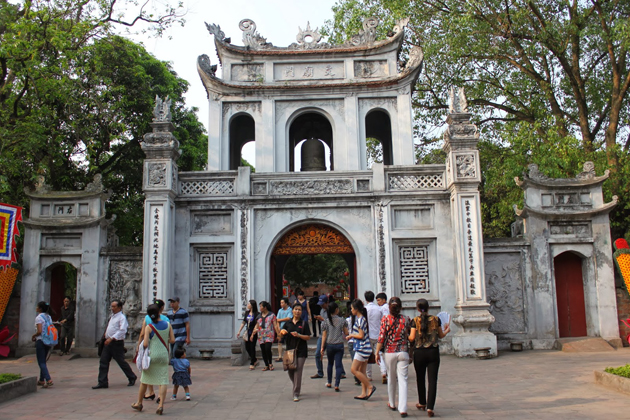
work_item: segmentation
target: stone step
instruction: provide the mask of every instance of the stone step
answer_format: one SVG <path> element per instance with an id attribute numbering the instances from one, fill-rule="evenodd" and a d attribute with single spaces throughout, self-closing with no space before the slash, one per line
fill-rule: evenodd
<path id="1" fill-rule="evenodd" d="M 571 338 L 561 338 L 556 340 L 555 347 L 557 349 L 566 352 L 606 352 L 615 351 L 614 347 L 610 345 L 607 341 L 600 337 L 575 337 Z"/>

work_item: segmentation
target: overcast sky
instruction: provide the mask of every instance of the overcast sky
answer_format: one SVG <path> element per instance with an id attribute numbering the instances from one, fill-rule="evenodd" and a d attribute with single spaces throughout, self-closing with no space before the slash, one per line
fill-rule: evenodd
<path id="1" fill-rule="evenodd" d="M 133 40 L 142 42 L 147 50 L 161 60 L 170 62 L 178 75 L 189 82 L 190 86 L 186 96 L 186 105 L 190 107 L 194 106 L 199 109 L 199 120 L 208 128 L 208 109 L 206 93 L 197 71 L 197 57 L 202 54 L 207 54 L 213 64 L 218 64 L 218 59 L 215 51 L 213 38 L 206 29 L 204 22 L 218 24 L 234 45 L 242 45 L 242 32 L 238 27 L 240 20 L 247 18 L 255 22 L 259 33 L 276 46 L 285 47 L 294 42 L 300 25 L 304 29 L 309 21 L 312 28 L 321 27 L 327 19 L 332 19 L 333 14 L 331 9 L 336 0 L 299 1 L 295 0 L 231 0 L 227 1 L 205 0 L 185 0 L 184 4 L 188 10 L 185 27 L 178 26 L 171 28 L 160 38 L 151 38 L 144 36 L 128 36 Z M 244 149 L 244 157 L 252 163 L 252 157 Z"/>

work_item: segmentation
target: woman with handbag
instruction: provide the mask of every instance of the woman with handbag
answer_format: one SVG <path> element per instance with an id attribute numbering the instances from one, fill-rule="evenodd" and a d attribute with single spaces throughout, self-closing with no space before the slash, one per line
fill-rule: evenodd
<path id="1" fill-rule="evenodd" d="M 354 349 L 355 353 L 352 364 L 351 369 L 352 374 L 361 382 L 362 390 L 362 394 L 353 398 L 363 400 L 367 400 L 372 396 L 377 387 L 372 386 L 366 372 L 368 362 L 373 354 L 369 338 L 369 327 L 367 321 L 367 311 L 364 306 L 362 301 L 358 299 L 353 299 L 351 306 L 351 310 L 353 321 L 352 332 L 346 339 L 354 339 Z"/>
<path id="2" fill-rule="evenodd" d="M 440 319 L 436 316 L 431 316 L 428 314 L 429 304 L 427 300 L 423 299 L 418 299 L 416 306 L 421 315 L 413 319 L 409 339 L 415 347 L 413 356 L 415 369 L 416 373 L 419 402 L 416 406 L 419 410 L 426 410 L 429 417 L 434 417 L 434 408 L 437 392 L 437 382 L 440 360 L 438 339 L 444 338 L 450 331 L 450 324 L 445 324 L 442 328 Z M 427 396 L 425 382 L 425 375 L 428 371 L 428 394 Z"/>
<path id="3" fill-rule="evenodd" d="M 287 349 L 284 353 L 283 366 L 288 372 L 290 378 L 293 384 L 293 401 L 298 403 L 300 395 L 302 379 L 302 373 L 305 362 L 308 355 L 308 349 L 307 342 L 311 335 L 308 323 L 304 321 L 302 317 L 303 307 L 298 301 L 293 305 L 293 318 L 285 323 L 283 329 L 279 332 L 285 339 Z"/>
<path id="4" fill-rule="evenodd" d="M 246 350 L 250 358 L 250 370 L 254 370 L 258 363 L 256 356 L 256 348 L 257 334 L 253 333 L 256 326 L 259 315 L 257 302 L 253 299 L 248 302 L 246 311 L 243 317 L 243 320 L 235 338 L 238 339 L 244 326 L 246 330 L 243 334 L 243 339 L 245 343 Z"/>
<path id="5" fill-rule="evenodd" d="M 163 411 L 163 406 L 169 382 L 169 347 L 165 342 L 174 343 L 175 339 L 173 331 L 169 323 L 160 319 L 159 307 L 153 303 L 147 309 L 147 313 L 151 320 L 151 324 L 147 325 L 142 333 L 144 337 L 142 346 L 150 351 L 150 363 L 148 367 L 144 366 L 143 367 L 137 402 L 132 404 L 132 408 L 141 412 L 143 408 L 142 402 L 148 385 L 159 386 L 159 404 L 156 414 L 162 415 Z"/>
<path id="6" fill-rule="evenodd" d="M 410 324 L 408 317 L 401 314 L 402 306 L 401 300 L 397 297 L 392 297 L 389 301 L 389 314 L 382 318 L 380 331 L 376 349 L 376 360 L 380 365 L 380 351 L 384 350 L 384 361 L 387 368 L 388 378 L 388 395 L 389 401 L 387 406 L 392 410 L 397 410 L 395 401 L 396 393 L 396 385 L 398 385 L 398 407 L 401 417 L 407 417 L 407 389 L 409 357 L 408 346 L 409 344 L 408 335 Z"/>
<path id="7" fill-rule="evenodd" d="M 147 325 L 153 324 L 153 322 L 148 314 L 144 318 L 140 332 L 138 336 L 138 340 L 136 346 L 134 361 L 135 363 L 139 352 L 140 346 L 143 340 L 144 336 L 144 331 Z M 160 299 L 155 299 L 153 304 L 157 305 L 159 312 L 159 319 L 170 323 L 169 318 L 163 314 L 163 310 L 165 306 L 165 302 Z M 143 397 L 146 400 L 155 400 L 155 393 L 152 385 L 147 386 L 148 394 Z M 157 403 L 160 404 L 160 398 L 158 397 Z"/>

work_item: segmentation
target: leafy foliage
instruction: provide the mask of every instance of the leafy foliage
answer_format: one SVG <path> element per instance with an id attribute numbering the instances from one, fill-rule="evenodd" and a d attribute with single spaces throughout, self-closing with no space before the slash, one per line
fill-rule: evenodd
<path id="1" fill-rule="evenodd" d="M 321 283 L 333 286 L 339 285 L 342 278 L 346 282 L 344 274 L 348 269 L 347 263 L 340 255 L 332 254 L 317 254 L 315 255 L 293 255 L 287 261 L 284 270 L 284 277 L 291 285 L 294 288 L 300 287 L 305 288 Z"/>
<path id="2" fill-rule="evenodd" d="M 609 367 L 605 368 L 605 372 L 620 376 L 627 378 L 630 378 L 630 364 L 627 364 L 627 365 L 615 368 Z"/>
<path id="3" fill-rule="evenodd" d="M 22 378 L 22 374 L 2 373 L 0 375 L 0 384 L 6 383 L 17 380 Z"/>
<path id="4" fill-rule="evenodd" d="M 469 108 L 481 130 L 480 154 L 483 170 L 484 233 L 491 236 L 504 235 L 514 217 L 510 207 L 521 200 L 522 193 L 513 182 L 514 177 L 524 171 L 528 163 L 537 163 L 546 176 L 571 177 L 579 173 L 584 160 L 594 160 L 599 172 L 610 168 L 612 180 L 605 184 L 605 194 L 608 201 L 614 193 L 620 197 L 620 204 L 611 217 L 613 232 L 626 232 L 630 226 L 628 162 L 630 147 L 630 105 L 627 97 L 630 84 L 629 52 L 630 40 L 630 3 L 611 0 L 565 1 L 486 0 L 472 1 L 339 0 L 333 9 L 336 17 L 327 23 L 326 31 L 336 43 L 357 31 L 363 18 L 374 15 L 382 21 L 381 32 L 391 28 L 395 20 L 410 17 L 408 42 L 424 49 L 424 70 L 418 81 L 413 99 L 420 161 L 432 156 L 441 141 L 438 133 L 444 125 L 447 108 L 447 91 L 450 86 L 466 87 Z"/>
<path id="5" fill-rule="evenodd" d="M 207 158 L 206 137 L 194 109 L 186 109 L 183 96 L 189 86 L 167 64 L 156 59 L 141 46 L 113 34 L 115 25 L 132 26 L 143 21 L 158 34 L 173 23 L 181 22 L 176 9 L 167 4 L 161 13 L 136 8 L 137 14 L 127 21 L 121 11 L 128 6 L 133 11 L 134 2 L 110 0 L 86 0 L 71 2 L 60 0 L 28 1 L 15 5 L 0 0 L 0 179 L 0 200 L 27 207 L 28 200 L 23 191 L 25 187 L 32 187 L 37 176 L 42 174 L 54 190 L 74 190 L 85 187 L 97 173 L 103 174 L 103 184 L 113 192 L 106 206 L 109 216 L 117 214 L 115 224 L 122 245 L 138 245 L 142 240 L 143 215 L 142 172 L 143 153 L 140 147 L 142 136 L 149 131 L 155 95 L 170 96 L 173 101 L 173 123 L 176 127 L 175 135 L 181 143 L 182 156 L 178 162 L 180 170 L 203 170 Z"/>

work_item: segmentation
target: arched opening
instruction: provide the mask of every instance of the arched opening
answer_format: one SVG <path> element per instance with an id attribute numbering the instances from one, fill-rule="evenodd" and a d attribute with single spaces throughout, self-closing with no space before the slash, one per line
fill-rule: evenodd
<path id="1" fill-rule="evenodd" d="M 315 112 L 307 112 L 296 118 L 291 124 L 289 131 L 289 171 L 293 172 L 301 170 L 305 167 L 311 167 L 311 160 L 315 160 L 322 159 L 322 163 L 328 160 L 329 164 L 318 170 L 334 170 L 333 137 L 333 131 L 332 126 L 328 119 L 323 115 Z M 310 139 L 315 139 L 324 143 L 328 149 L 324 147 L 323 156 L 318 156 L 317 143 L 312 143 L 315 147 L 308 152 L 305 157 L 305 151 L 300 150 L 300 155 L 296 158 L 295 151 L 299 143 Z"/>
<path id="2" fill-rule="evenodd" d="M 556 286 L 556 294 L 559 338 L 570 337 L 582 337 L 587 335 L 587 331 L 585 310 L 584 289 L 582 267 L 582 259 L 577 255 L 571 252 L 565 252 L 554 258 L 554 270 Z"/>
<path id="3" fill-rule="evenodd" d="M 47 276 L 50 280 L 49 303 L 53 313 L 51 317 L 55 323 L 62 320 L 62 309 L 65 297 L 69 298 L 70 302 L 68 311 L 72 312 L 76 318 L 77 269 L 74 266 L 66 262 L 62 262 L 51 265 L 47 269 Z M 66 330 L 64 336 L 68 338 L 69 343 L 68 348 L 72 346 L 72 341 L 75 335 L 75 327 L 76 323 L 72 320 L 71 324 L 65 326 Z M 60 339 L 63 327 L 58 326 Z M 58 345 L 54 348 L 59 348 L 61 345 L 61 338 Z"/>
<path id="4" fill-rule="evenodd" d="M 317 290 L 319 294 L 326 293 L 332 293 L 339 300 L 346 300 L 356 297 L 356 257 L 353 247 L 347 238 L 335 228 L 322 224 L 315 223 L 297 226 L 286 233 L 277 241 L 271 256 L 271 302 L 274 310 L 278 310 L 280 298 L 289 296 L 297 288 Z M 305 277 L 298 280 L 297 277 Z"/>
<path id="5" fill-rule="evenodd" d="M 382 110 L 373 110 L 368 112 L 365 118 L 367 157 L 367 166 L 371 167 L 373 163 L 382 163 L 386 165 L 393 165 L 392 136 L 391 120 L 388 114 Z"/>
<path id="6" fill-rule="evenodd" d="M 231 119 L 229 127 L 230 149 L 229 151 L 230 155 L 230 170 L 236 170 L 241 164 L 242 153 L 243 146 L 247 143 L 255 141 L 255 123 L 253 118 L 247 114 L 240 114 Z"/>

